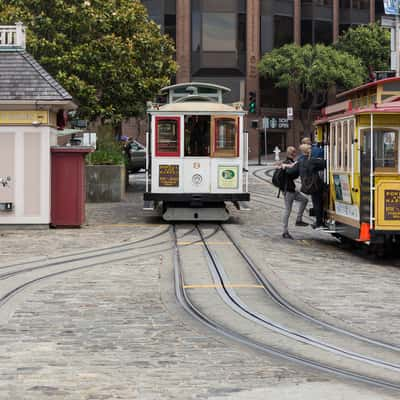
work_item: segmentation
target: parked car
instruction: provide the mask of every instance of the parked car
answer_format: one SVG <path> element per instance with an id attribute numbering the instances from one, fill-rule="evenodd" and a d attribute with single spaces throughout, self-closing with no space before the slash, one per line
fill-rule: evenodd
<path id="1" fill-rule="evenodd" d="M 138 142 L 134 140 L 135 141 L 129 142 L 126 146 L 126 152 L 128 160 L 127 167 L 128 173 L 134 173 L 139 171 L 140 169 L 145 168 L 146 164 L 146 151 L 145 147 Z"/>

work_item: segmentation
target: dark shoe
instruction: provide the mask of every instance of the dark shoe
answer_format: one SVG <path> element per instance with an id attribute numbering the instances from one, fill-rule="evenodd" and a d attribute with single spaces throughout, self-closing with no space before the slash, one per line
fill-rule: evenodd
<path id="1" fill-rule="evenodd" d="M 298 226 L 304 227 L 309 225 L 309 224 L 301 220 L 300 221 L 296 221 L 295 225 Z"/>
<path id="2" fill-rule="evenodd" d="M 283 233 L 282 236 L 284 239 L 292 239 L 293 241 L 293 237 L 287 232 L 285 233 Z"/>
<path id="3" fill-rule="evenodd" d="M 324 230 L 329 228 L 324 224 L 313 224 L 312 227 L 314 230 Z"/>

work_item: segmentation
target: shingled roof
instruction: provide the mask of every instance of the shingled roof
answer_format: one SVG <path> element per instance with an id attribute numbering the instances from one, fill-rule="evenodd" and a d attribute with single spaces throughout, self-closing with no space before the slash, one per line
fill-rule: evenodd
<path id="1" fill-rule="evenodd" d="M 0 51 L 0 101 L 50 101 L 48 103 L 62 101 L 72 101 L 72 96 L 48 73 L 24 50 L 16 51 Z"/>

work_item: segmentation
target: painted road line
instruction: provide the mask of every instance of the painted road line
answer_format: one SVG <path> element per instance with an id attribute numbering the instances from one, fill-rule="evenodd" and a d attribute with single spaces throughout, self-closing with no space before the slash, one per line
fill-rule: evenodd
<path id="1" fill-rule="evenodd" d="M 201 242 L 196 242 L 184 241 L 180 241 L 176 244 L 181 245 L 205 245 Z M 207 242 L 207 245 L 232 245 L 232 243 L 227 241 L 225 242 Z"/>
<path id="2" fill-rule="evenodd" d="M 183 288 L 186 289 L 190 289 L 205 288 L 205 289 L 212 288 L 210 289 L 217 288 L 223 288 L 223 286 L 218 284 L 201 284 L 197 285 L 193 284 L 194 285 L 184 285 Z M 263 285 L 251 284 L 229 284 L 224 286 L 224 287 L 229 288 L 264 288 L 264 286 Z"/>
<path id="3" fill-rule="evenodd" d="M 163 224 L 141 224 L 133 223 L 129 224 L 129 223 L 120 224 L 116 223 L 118 224 L 100 224 L 88 225 L 88 227 L 131 227 L 159 227 L 166 226 Z"/>

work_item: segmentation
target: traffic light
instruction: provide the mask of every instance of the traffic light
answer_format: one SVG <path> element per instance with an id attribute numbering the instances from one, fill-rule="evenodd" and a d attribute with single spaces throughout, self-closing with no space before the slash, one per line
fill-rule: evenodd
<path id="1" fill-rule="evenodd" d="M 256 93 L 251 91 L 250 93 L 249 91 L 249 113 L 256 113 Z"/>

